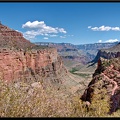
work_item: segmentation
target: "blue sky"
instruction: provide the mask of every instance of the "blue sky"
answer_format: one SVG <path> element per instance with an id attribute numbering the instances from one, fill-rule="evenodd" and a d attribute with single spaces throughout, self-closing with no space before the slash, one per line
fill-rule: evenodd
<path id="1" fill-rule="evenodd" d="M 31 41 L 32 42 L 53 42 L 60 43 L 65 42 L 63 43 L 81 44 L 85 44 L 103 42 L 107 42 L 120 41 L 120 3 L 118 2 L 64 2 L 13 2 L 0 2 L 0 20 L 2 24 L 7 26 L 15 30 L 17 30 L 23 33 L 24 37 Z"/>

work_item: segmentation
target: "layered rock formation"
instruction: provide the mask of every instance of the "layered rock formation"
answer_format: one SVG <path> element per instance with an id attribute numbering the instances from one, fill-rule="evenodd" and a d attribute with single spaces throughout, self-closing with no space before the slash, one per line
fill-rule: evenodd
<path id="1" fill-rule="evenodd" d="M 94 51 L 105 48 L 106 49 L 114 46 L 118 44 L 118 42 L 110 43 L 100 43 L 86 44 L 75 45 L 70 43 L 58 43 L 44 42 L 35 42 L 36 45 L 43 45 L 55 47 L 59 50 L 57 51 L 66 51 L 66 49 L 69 49 L 74 50 L 72 49 L 76 50 L 76 49 L 85 51 L 86 49 L 86 51 L 89 50 L 94 50 Z"/>
<path id="2" fill-rule="evenodd" d="M 29 51 L 19 50 L 14 51 L 9 49 L 1 49 L 0 52 L 0 75 L 1 79 L 8 80 L 8 81 L 20 79 L 22 75 L 26 75 L 29 73 L 26 73 L 31 71 L 31 74 L 39 74 L 41 76 L 45 76 L 48 74 L 46 73 L 51 71 L 55 72 L 57 75 L 57 70 L 61 69 L 62 65 L 62 62 L 60 58 L 57 53 L 56 49 L 52 48 L 50 50 L 50 48 L 48 49 L 43 49 L 37 50 L 33 49 Z"/>
<path id="3" fill-rule="evenodd" d="M 116 46 L 115 45 L 119 43 L 117 42 L 113 42 L 115 43 L 97 43 L 89 44 L 77 45 L 75 46 L 79 49 L 86 50 L 96 50 L 103 49 L 106 48 L 104 49 L 111 48 L 112 46 Z"/>
<path id="4" fill-rule="evenodd" d="M 86 101 L 90 103 L 92 102 L 92 97 L 94 94 L 96 88 L 102 91 L 102 89 L 106 89 L 107 90 L 107 94 L 109 97 L 111 102 L 110 105 L 110 113 L 115 112 L 119 107 L 120 109 L 120 57 L 116 58 L 114 58 L 109 60 L 103 59 L 99 59 L 98 62 L 98 66 L 93 75 L 93 78 L 89 84 L 81 98 L 84 101 Z M 101 94 L 103 93 L 98 93 Z"/>
<path id="5" fill-rule="evenodd" d="M 20 33 L 5 26 L 1 24 L 0 25 L 0 79 L 7 81 L 12 81 L 26 79 L 30 80 L 31 79 L 42 80 L 44 77 L 44 83 L 48 83 L 52 81 L 50 80 L 58 79 L 57 76 L 58 74 L 62 74 L 62 72 L 67 73 L 67 71 L 64 67 L 62 63 L 62 60 L 60 56 L 58 56 L 57 51 L 55 48 L 45 47 L 38 46 L 31 43 L 23 37 L 22 33 Z M 47 81 L 45 80 L 49 78 L 49 80 Z M 60 81 L 58 80 L 58 84 Z"/>
<path id="6" fill-rule="evenodd" d="M 96 63 L 99 59 L 101 57 L 105 59 L 108 59 L 120 57 L 120 43 L 118 43 L 118 44 L 112 47 L 107 49 L 103 49 L 99 50 L 95 58 L 92 62 Z"/>
<path id="7" fill-rule="evenodd" d="M 4 47 L 14 49 L 12 48 L 19 49 L 27 49 L 32 47 L 36 45 L 33 44 L 29 42 L 31 41 L 29 41 L 23 37 L 23 34 L 14 30 L 9 28 L 10 27 L 4 26 L 4 25 L 0 23 L 0 47 Z"/>
<path id="8" fill-rule="evenodd" d="M 53 47 L 57 49 L 59 55 L 62 56 L 63 61 L 65 65 L 68 69 L 70 69 L 76 65 L 81 64 L 79 65 L 83 64 L 85 65 L 92 62 L 94 63 L 95 61 L 96 63 L 99 58 L 101 52 L 100 51 L 98 52 L 98 50 L 102 49 L 106 49 L 116 45 L 118 44 L 118 42 L 110 43 L 102 43 L 86 44 L 76 45 L 69 43 L 59 43 L 43 42 L 37 42 L 34 44 L 39 45 L 43 45 Z M 67 63 L 71 63 L 72 64 L 67 64 Z M 98 55 L 96 54 L 98 53 Z M 96 56 L 97 55 L 97 58 Z M 73 64 L 75 65 L 72 65 Z"/>
<path id="9" fill-rule="evenodd" d="M 108 59 L 120 57 L 120 43 L 118 43 L 118 44 L 108 49 L 104 49 L 100 51 L 100 56 L 106 59 Z"/>

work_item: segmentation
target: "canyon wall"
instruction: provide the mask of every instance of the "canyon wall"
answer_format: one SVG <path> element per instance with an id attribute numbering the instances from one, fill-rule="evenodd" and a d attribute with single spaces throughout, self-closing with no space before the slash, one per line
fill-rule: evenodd
<path id="1" fill-rule="evenodd" d="M 37 76 L 38 74 L 39 78 L 47 77 L 45 78 L 49 77 L 49 79 L 53 79 L 53 77 L 54 77 L 62 72 L 67 72 L 67 71 L 64 67 L 62 63 L 62 60 L 59 55 L 58 57 L 57 50 L 55 48 L 39 49 L 37 50 L 33 49 L 28 51 L 20 50 L 12 51 L 14 50 L 6 49 L 5 48 L 0 50 L 0 79 L 8 81 L 20 80 L 24 77 L 25 78 L 32 76 L 31 75 L 35 77 L 36 76 Z"/>
<path id="2" fill-rule="evenodd" d="M 49 83 L 52 81 L 56 81 L 57 79 L 58 84 L 60 81 L 59 76 L 63 74 L 64 76 L 67 72 L 67 71 L 62 63 L 62 60 L 60 56 L 58 56 L 57 50 L 54 48 L 42 46 L 38 46 L 32 43 L 28 40 L 23 37 L 23 34 L 4 25 L 0 23 L 0 79 L 3 80 L 10 82 L 11 81 L 21 80 L 25 79 L 30 81 L 30 80 L 34 79 L 39 81 L 44 79 L 44 83 L 48 84 Z"/>
<path id="3" fill-rule="evenodd" d="M 94 60 L 90 62 L 98 63 L 97 62 L 100 58 L 101 57 L 105 59 L 109 59 L 116 58 L 120 57 L 120 43 L 118 43 L 118 44 L 112 47 L 107 49 L 103 49 L 99 50 Z"/>

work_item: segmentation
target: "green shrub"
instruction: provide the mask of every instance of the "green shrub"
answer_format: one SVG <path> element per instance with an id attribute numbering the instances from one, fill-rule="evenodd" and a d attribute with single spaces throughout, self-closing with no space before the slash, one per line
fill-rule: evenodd
<path id="1" fill-rule="evenodd" d="M 84 102 L 80 100 L 80 96 L 75 94 L 70 97 L 64 97 L 57 96 L 60 94 L 59 91 L 56 91 L 52 88 L 47 88 L 47 90 L 44 90 L 39 82 L 40 86 L 39 88 L 35 87 L 36 88 L 31 87 L 31 84 L 23 82 L 17 83 L 12 83 L 8 84 L 2 81 L 0 81 L 0 117 L 105 117 L 109 115 L 107 113 L 109 109 L 109 99 L 107 95 L 106 94 L 106 89 L 95 89 L 92 99 L 92 102 L 87 110 L 85 103 L 86 102 Z M 116 116 L 120 115 L 117 113 L 113 115 L 115 116 Z M 19 87 L 15 87 L 18 86 L 19 84 Z M 112 116 L 112 115 L 110 116 L 111 118 Z"/>
<path id="2" fill-rule="evenodd" d="M 96 88 L 93 94 L 92 98 L 91 102 L 92 101 L 90 106 L 89 107 L 89 115 L 95 117 L 103 117 L 108 116 L 108 111 L 109 113 L 110 105 L 109 107 L 110 100 L 107 94 L 107 92 L 105 88 L 104 89 L 100 89 Z"/>
<path id="3" fill-rule="evenodd" d="M 69 71 L 72 73 L 73 73 L 77 71 L 79 71 L 75 68 L 76 67 L 72 68 L 73 69 Z"/>

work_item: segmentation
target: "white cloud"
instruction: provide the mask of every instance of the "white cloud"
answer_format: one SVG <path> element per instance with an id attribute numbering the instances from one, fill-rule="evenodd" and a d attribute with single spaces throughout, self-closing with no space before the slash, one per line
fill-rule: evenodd
<path id="1" fill-rule="evenodd" d="M 98 27 L 94 27 L 88 26 L 88 28 L 94 31 L 110 31 L 111 30 L 116 31 L 120 31 L 120 27 L 116 27 L 104 26 L 105 25 Z"/>
<path id="2" fill-rule="evenodd" d="M 57 37 L 59 35 L 53 35 L 55 34 L 51 35 L 48 36 L 52 37 Z"/>
<path id="3" fill-rule="evenodd" d="M 30 40 L 36 38 L 34 37 L 36 36 L 32 35 L 23 34 L 26 39 Z"/>
<path id="4" fill-rule="evenodd" d="M 44 37 L 43 39 L 48 39 L 48 37 Z"/>
<path id="5" fill-rule="evenodd" d="M 38 35 L 43 35 L 52 37 L 56 37 L 58 35 L 50 35 L 52 34 L 56 34 L 61 33 L 66 34 L 67 32 L 63 29 L 65 28 L 60 28 L 56 27 L 56 28 L 49 26 L 48 26 L 43 22 L 45 21 L 35 21 L 31 22 L 30 21 L 26 22 L 26 23 L 22 25 L 22 28 L 28 29 L 27 30 L 24 34 L 24 36 L 28 36 L 26 37 L 30 36 L 30 38 L 34 38 Z"/>
<path id="6" fill-rule="evenodd" d="M 35 37 L 36 36 L 40 34 L 36 31 L 32 30 L 30 31 L 25 31 L 27 32 L 23 33 L 23 36 L 27 39 L 34 39 Z"/>
<path id="7" fill-rule="evenodd" d="M 110 40 L 106 40 L 105 42 L 110 42 L 108 43 L 117 42 L 120 40 L 116 39 L 108 39 Z"/>
<path id="8" fill-rule="evenodd" d="M 110 29 L 117 31 L 120 31 L 120 27 L 114 27 Z"/>
<path id="9" fill-rule="evenodd" d="M 67 38 L 64 36 L 60 36 L 60 38 Z"/>
<path id="10" fill-rule="evenodd" d="M 102 26 L 98 28 L 100 31 L 109 31 L 111 28 L 112 27 L 106 26 Z"/>
<path id="11" fill-rule="evenodd" d="M 90 28 L 94 31 L 97 31 L 98 29 L 98 27 Z"/>
<path id="12" fill-rule="evenodd" d="M 67 35 L 71 37 L 72 36 L 73 37 L 75 35 Z"/>
<path id="13" fill-rule="evenodd" d="M 29 21 L 27 22 L 26 23 L 22 25 L 22 28 L 34 29 L 35 28 L 44 28 L 42 27 L 46 26 L 44 22 L 45 21 L 39 21 L 41 22 L 37 21 L 31 22 Z"/>
<path id="14" fill-rule="evenodd" d="M 119 40 L 117 39 L 108 39 L 110 40 L 102 41 L 104 40 L 99 40 L 98 43 L 108 43 L 119 42 Z"/>
<path id="15" fill-rule="evenodd" d="M 91 28 L 93 26 L 88 26 L 88 28 Z"/>
<path id="16" fill-rule="evenodd" d="M 56 28 L 60 31 L 58 32 L 64 33 L 68 33 L 62 28 Z"/>
<path id="17" fill-rule="evenodd" d="M 101 43 L 102 41 L 103 40 L 99 40 L 98 43 Z"/>
<path id="18" fill-rule="evenodd" d="M 44 36 L 49 36 L 49 34 L 44 34 Z"/>

